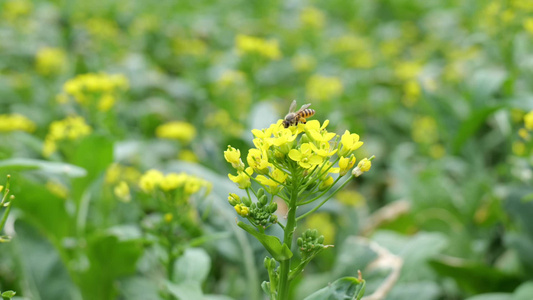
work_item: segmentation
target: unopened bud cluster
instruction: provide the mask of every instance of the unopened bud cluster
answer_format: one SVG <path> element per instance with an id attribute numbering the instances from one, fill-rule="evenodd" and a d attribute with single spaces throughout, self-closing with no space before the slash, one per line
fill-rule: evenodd
<path id="1" fill-rule="evenodd" d="M 247 197 L 240 197 L 233 193 L 229 193 L 228 201 L 234 208 L 239 215 L 243 217 L 248 218 L 251 223 L 257 226 L 261 226 L 265 228 L 272 224 L 277 223 L 278 219 L 275 213 L 277 209 L 277 203 L 267 200 L 269 199 L 262 188 L 257 191 L 258 202 L 253 202 Z"/>
<path id="2" fill-rule="evenodd" d="M 314 252 L 319 251 L 327 247 L 323 244 L 324 240 L 324 236 L 319 234 L 317 229 L 307 229 L 297 240 L 297 244 L 302 255 L 302 257 L 310 256 Z"/>

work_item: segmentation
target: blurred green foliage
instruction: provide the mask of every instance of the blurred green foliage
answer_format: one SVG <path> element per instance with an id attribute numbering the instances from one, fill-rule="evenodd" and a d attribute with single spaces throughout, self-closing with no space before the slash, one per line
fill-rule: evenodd
<path id="1" fill-rule="evenodd" d="M 364 235 L 404 263 L 385 299 L 484 300 L 497 299 L 530 300 L 533 293 L 532 149 L 533 111 L 533 2 L 524 0 L 274 1 L 85 1 L 1 0 L 0 11 L 0 178 L 11 174 L 11 193 L 17 197 L 1 235 L 11 235 L 10 243 L 0 243 L 0 291 L 16 290 L 15 299 L 262 299 L 260 283 L 268 277 L 262 266 L 266 252 L 255 240 L 245 235 L 235 224 L 235 213 L 226 203 L 227 195 L 236 187 L 227 177 L 230 168 L 222 155 L 228 144 L 243 151 L 251 147 L 252 128 L 264 128 L 286 114 L 290 102 L 311 103 L 318 120 L 330 119 L 331 132 L 357 131 L 369 153 L 357 153 L 357 160 L 375 153 L 372 170 L 321 209 L 318 217 L 307 220 L 306 227 L 322 228 L 337 247 L 323 251 L 303 274 L 290 294 L 298 300 L 309 296 L 339 277 L 355 276 L 359 268 L 366 282 L 366 296 L 379 290 L 395 270 L 374 249 L 353 236 Z M 173 266 L 175 275 L 169 281 L 166 251 L 147 226 L 165 219 L 165 212 L 160 203 L 139 189 L 139 174 L 153 168 L 168 172 L 185 172 L 213 183 L 209 196 L 191 198 L 187 203 L 188 226 L 181 222 L 175 231 L 188 237 Z M 336 281 L 332 287 L 349 288 L 349 281 Z"/>

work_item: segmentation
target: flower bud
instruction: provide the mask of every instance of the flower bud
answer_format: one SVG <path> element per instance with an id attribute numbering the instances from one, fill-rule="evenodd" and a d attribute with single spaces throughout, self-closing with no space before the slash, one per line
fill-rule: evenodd
<path id="1" fill-rule="evenodd" d="M 241 203 L 240 197 L 234 193 L 230 193 L 228 197 L 228 201 L 230 204 L 230 205 L 234 206 Z"/>
<path id="2" fill-rule="evenodd" d="M 265 206 L 267 204 L 268 200 L 266 195 L 264 195 L 259 198 L 259 202 L 261 205 L 261 207 Z"/>
<path id="3" fill-rule="evenodd" d="M 317 240 L 317 244 L 323 244 L 324 240 L 324 236 L 322 234 Z"/>
<path id="4" fill-rule="evenodd" d="M 242 197 L 242 204 L 243 202 L 246 206 L 250 207 L 252 205 L 252 201 L 247 197 Z"/>
<path id="5" fill-rule="evenodd" d="M 269 212 L 272 213 L 276 212 L 277 208 L 277 204 L 276 202 L 272 202 L 271 204 L 270 202 L 269 208 Z"/>
<path id="6" fill-rule="evenodd" d="M 271 258 L 267 256 L 266 258 L 265 256 L 264 263 L 264 267 L 267 269 L 269 269 L 270 265 L 270 262 Z"/>
<path id="7" fill-rule="evenodd" d="M 257 193 L 257 197 L 259 198 L 263 196 L 264 194 L 265 196 L 265 190 L 263 188 L 259 188 L 261 189 L 258 189 Z"/>
<path id="8" fill-rule="evenodd" d="M 270 216 L 270 222 L 274 224 L 278 222 L 278 218 L 277 215 L 274 214 Z"/>
<path id="9" fill-rule="evenodd" d="M 322 181 L 319 187 L 319 191 L 324 191 L 331 187 L 333 185 L 334 181 L 332 177 L 330 176 L 329 176 L 324 180 Z"/>

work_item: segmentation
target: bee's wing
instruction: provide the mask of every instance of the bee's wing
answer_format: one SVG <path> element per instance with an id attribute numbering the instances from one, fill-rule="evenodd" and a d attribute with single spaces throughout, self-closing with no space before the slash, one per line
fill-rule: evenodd
<path id="1" fill-rule="evenodd" d="M 312 103 L 310 103 L 306 104 L 302 105 L 302 107 L 297 111 L 299 112 L 304 110 L 308 108 L 311 104 Z"/>
<path id="2" fill-rule="evenodd" d="M 296 107 L 296 103 L 297 104 L 296 100 L 293 100 L 291 104 L 289 109 L 289 113 L 295 112 L 294 111 Z"/>

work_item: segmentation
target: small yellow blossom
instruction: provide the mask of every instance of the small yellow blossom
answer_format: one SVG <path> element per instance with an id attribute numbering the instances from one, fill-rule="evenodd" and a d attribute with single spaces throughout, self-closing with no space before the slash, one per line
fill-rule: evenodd
<path id="1" fill-rule="evenodd" d="M 21 131 L 31 132 L 35 131 L 36 127 L 35 123 L 26 117 L 22 115 L 16 114 L 0 114 L 0 132 Z"/>
<path id="2" fill-rule="evenodd" d="M 65 71 L 67 67 L 67 56 L 64 50 L 60 48 L 54 48 L 46 47 L 41 49 L 40 49 L 36 55 L 36 68 L 39 73 L 45 75 L 59 74 Z"/>
<path id="3" fill-rule="evenodd" d="M 169 122 L 161 125 L 156 128 L 156 136 L 160 138 L 171 139 L 175 139 L 180 141 L 184 143 L 189 143 L 195 138 L 196 134 L 196 129 L 191 123 L 176 121 L 172 121 L 174 122 Z"/>
<path id="4" fill-rule="evenodd" d="M 105 111 L 109 111 L 114 105 L 116 101 L 116 99 L 113 95 L 109 94 L 104 94 L 100 99 L 98 102 L 98 110 L 105 112 Z"/>
<path id="5" fill-rule="evenodd" d="M 53 194 L 60 198 L 64 198 L 63 199 L 67 198 L 68 194 L 69 191 L 67 187 L 60 183 L 52 180 L 48 180 L 46 184 L 46 188 Z"/>
<path id="6" fill-rule="evenodd" d="M 282 188 L 282 184 L 287 180 L 288 174 L 287 174 L 282 171 L 278 169 L 272 169 L 274 170 L 269 173 L 269 177 L 264 176 L 259 174 L 256 178 L 262 185 L 266 186 L 267 190 L 272 194 L 276 194 Z"/>
<path id="7" fill-rule="evenodd" d="M 352 153 L 363 145 L 363 142 L 359 141 L 359 135 L 354 133 L 353 134 L 346 130 L 344 134 L 341 137 L 341 142 L 339 146 L 340 147 L 339 151 L 339 155 L 345 157 Z"/>
<path id="8" fill-rule="evenodd" d="M 174 218 L 172 213 L 166 213 L 163 218 L 165 223 L 171 223 Z"/>
<path id="9" fill-rule="evenodd" d="M 247 217 L 249 214 L 249 208 L 242 204 L 238 204 L 234 206 L 234 208 L 239 215 L 243 217 Z"/>
<path id="10" fill-rule="evenodd" d="M 267 40 L 251 36 L 243 35 L 237 35 L 236 40 L 236 45 L 239 55 L 252 54 L 256 54 L 264 57 L 269 59 L 276 60 L 281 57 L 281 52 L 279 48 L 278 40 Z"/>
<path id="11" fill-rule="evenodd" d="M 423 144 L 431 144 L 436 142 L 439 139 L 437 122 L 431 117 L 427 116 L 423 116 L 415 119 L 412 125 L 413 126 L 412 131 L 412 137 L 415 142 Z"/>
<path id="12" fill-rule="evenodd" d="M 224 157 L 226 161 L 232 164 L 232 167 L 238 170 L 243 170 L 244 168 L 244 164 L 241 159 L 240 156 L 241 155 L 240 150 L 234 148 L 229 145 L 228 144 L 228 148 L 224 153 Z"/>
<path id="13" fill-rule="evenodd" d="M 131 200 L 130 190 L 128 184 L 124 181 L 120 181 L 119 184 L 114 187 L 114 194 L 120 201 L 125 202 L 130 202 Z"/>
<path id="14" fill-rule="evenodd" d="M 309 143 L 303 143 L 299 150 L 295 149 L 291 149 L 289 153 L 289 157 L 294 161 L 298 162 L 301 167 L 308 169 L 317 165 L 323 162 L 323 159 L 319 156 L 313 153 L 313 151 Z"/>
<path id="15" fill-rule="evenodd" d="M 139 181 L 139 187 L 145 192 L 151 192 L 155 190 L 160 184 L 163 180 L 164 179 L 164 175 L 159 171 L 154 169 L 151 169 L 141 176 L 140 180 Z"/>
<path id="16" fill-rule="evenodd" d="M 517 141 L 515 141 L 512 145 L 512 150 L 515 155 L 519 156 L 523 156 L 526 152 L 526 146 L 523 142 Z"/>
<path id="17" fill-rule="evenodd" d="M 119 92 L 124 91 L 130 86 L 127 79 L 123 74 L 111 75 L 103 73 L 89 73 L 79 75 L 74 78 L 67 81 L 63 86 L 63 94 L 61 94 L 56 98 L 62 103 L 66 103 L 66 99 L 70 96 L 74 99 L 74 101 L 84 107 L 89 108 L 93 107 L 101 111 L 107 111 L 113 107 L 116 101 L 116 98 Z"/>
<path id="18" fill-rule="evenodd" d="M 233 174 L 228 174 L 229 179 L 238 185 L 239 188 L 244 189 L 249 188 L 251 185 L 250 177 L 253 172 L 252 168 L 248 167 L 245 171 L 239 171 L 237 172 L 237 176 L 231 175 Z"/>
<path id="19" fill-rule="evenodd" d="M 529 130 L 533 130 L 533 111 L 531 111 L 524 115 L 524 124 L 526 129 Z"/>
<path id="20" fill-rule="evenodd" d="M 339 175 L 342 176 L 346 175 L 348 172 L 354 165 L 356 161 L 356 159 L 353 155 L 349 157 L 341 157 L 338 164 L 339 166 Z"/>
<path id="21" fill-rule="evenodd" d="M 312 70 L 316 67 L 317 62 L 314 56 L 305 54 L 298 54 L 291 59 L 291 63 L 295 70 L 299 72 L 308 72 Z"/>
<path id="22" fill-rule="evenodd" d="M 313 99 L 321 101 L 329 101 L 339 96 L 343 93 L 344 88 L 342 83 L 340 79 L 336 77 L 330 77 L 319 75 L 314 75 L 306 82 L 306 94 L 309 99 Z"/>
<path id="23" fill-rule="evenodd" d="M 418 102 L 419 99 L 421 95 L 421 88 L 419 83 L 415 80 L 410 80 L 405 83 L 403 88 L 404 92 L 403 104 L 407 106 L 407 107 L 411 107 Z"/>
<path id="24" fill-rule="evenodd" d="M 331 176 L 327 176 L 326 178 L 322 180 L 319 186 L 319 191 L 323 191 L 326 190 L 332 186 L 334 182 L 334 180 Z"/>
<path id="25" fill-rule="evenodd" d="M 518 131 L 519 136 L 524 140 L 529 141 L 530 137 L 529 131 L 524 128 L 520 128 Z"/>
<path id="26" fill-rule="evenodd" d="M 268 173 L 268 165 L 269 167 L 268 158 L 266 151 L 262 151 L 258 149 L 250 149 L 247 156 L 247 161 L 249 166 L 253 168 L 254 171 L 260 174 L 263 174 Z"/>
<path id="27" fill-rule="evenodd" d="M 237 194 L 233 193 L 230 193 L 228 197 L 228 202 L 233 206 L 234 206 L 241 203 L 242 202 L 240 198 Z"/>
<path id="28" fill-rule="evenodd" d="M 49 156 L 56 150 L 57 146 L 57 142 L 64 140 L 75 140 L 79 139 L 88 135 L 92 132 L 92 129 L 85 121 L 82 116 L 70 116 L 65 119 L 52 122 L 49 128 L 49 132 L 45 138 L 43 153 L 44 156 Z"/>
<path id="29" fill-rule="evenodd" d="M 325 23 L 325 17 L 322 11 L 314 7 L 305 7 L 300 14 L 300 21 L 304 27 L 314 28 L 315 29 L 319 29 L 323 27 Z"/>
<path id="30" fill-rule="evenodd" d="M 170 173 L 165 176 L 164 176 L 159 183 L 160 188 L 164 191 L 168 191 L 177 189 L 179 187 L 184 185 L 187 180 L 187 175 L 184 173 L 178 174 L 174 173 Z"/>
<path id="31" fill-rule="evenodd" d="M 114 19 L 110 19 L 98 17 L 99 18 L 91 18 L 86 21 L 85 27 L 90 34 L 92 36 L 99 39 L 108 40 L 113 40 L 119 35 L 120 31 L 118 25 Z"/>
<path id="32" fill-rule="evenodd" d="M 324 128 L 329 124 L 329 120 L 324 121 L 323 125 L 321 127 L 319 121 L 315 120 L 311 120 L 304 125 L 304 129 L 308 136 L 309 137 L 313 140 L 317 142 L 325 143 L 329 142 L 332 138 L 336 136 L 336 134 L 332 132 L 329 132 Z"/>
<path id="33" fill-rule="evenodd" d="M 320 146 L 317 147 L 314 143 L 310 143 L 310 145 L 313 151 L 318 155 L 324 158 L 329 157 L 333 155 L 337 152 L 338 149 L 333 149 L 330 144 L 330 143 L 326 141 L 316 143 Z"/>
<path id="34" fill-rule="evenodd" d="M 533 35 L 533 17 L 532 17 L 525 19 L 523 25 L 526 30 L 529 34 Z"/>
<path id="35" fill-rule="evenodd" d="M 367 158 L 365 158 L 359 162 L 356 168 L 353 169 L 352 174 L 357 177 L 358 177 L 364 173 L 365 172 L 369 171 L 371 167 L 371 160 Z"/>
<path id="36" fill-rule="evenodd" d="M 178 158 L 181 160 L 191 162 L 197 162 L 199 161 L 198 158 L 194 152 L 186 149 L 179 152 Z"/>
<path id="37" fill-rule="evenodd" d="M 409 61 L 406 61 L 399 63 L 396 65 L 394 70 L 397 77 L 401 80 L 411 80 L 415 79 L 419 75 L 422 70 L 423 65 L 422 64 L 418 62 Z"/>
<path id="38" fill-rule="evenodd" d="M 20 17 L 27 16 L 33 10 L 33 5 L 31 1 L 23 0 L 12 0 L 8 1 L 5 1 L 2 6 L 0 10 L 2 18 L 12 21 Z"/>

